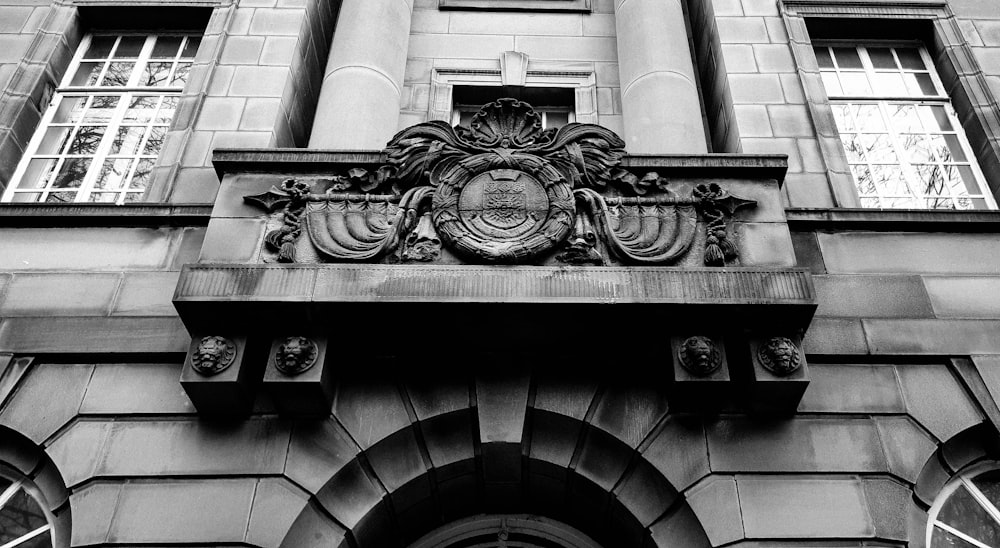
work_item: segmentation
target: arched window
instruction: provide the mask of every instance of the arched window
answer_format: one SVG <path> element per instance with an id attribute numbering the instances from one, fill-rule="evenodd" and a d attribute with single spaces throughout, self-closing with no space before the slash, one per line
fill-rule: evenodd
<path id="1" fill-rule="evenodd" d="M 37 487 L 28 478 L 4 468 L 0 464 L 0 548 L 50 548 L 52 544 L 52 526 L 53 516 L 42 502 L 43 498 Z"/>
<path id="2" fill-rule="evenodd" d="M 927 532 L 927 547 L 932 548 L 1000 548 L 1000 482 L 1000 462 L 978 464 L 954 478 L 941 490 L 930 510 Z"/>

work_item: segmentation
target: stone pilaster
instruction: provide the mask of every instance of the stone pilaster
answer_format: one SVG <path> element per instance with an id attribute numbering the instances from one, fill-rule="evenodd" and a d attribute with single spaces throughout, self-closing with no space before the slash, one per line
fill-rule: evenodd
<path id="1" fill-rule="evenodd" d="M 615 7 L 625 140 L 630 153 L 706 153 L 707 147 L 698 91 L 683 10 L 679 0 L 616 0 Z"/>
<path id="2" fill-rule="evenodd" d="M 381 149 L 397 130 L 401 92 L 407 55 L 412 8 L 412 0 L 345 0 L 342 5 L 332 44 L 309 143 L 309 148 L 326 148 L 356 150 Z"/>

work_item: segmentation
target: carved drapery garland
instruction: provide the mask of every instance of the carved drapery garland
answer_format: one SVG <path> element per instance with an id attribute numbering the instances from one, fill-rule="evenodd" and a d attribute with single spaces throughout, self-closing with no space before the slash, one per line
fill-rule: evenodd
<path id="1" fill-rule="evenodd" d="M 454 127 L 440 121 L 422 123 L 401 131 L 386 145 L 387 164 L 372 172 L 358 167 L 333 176 L 322 186 L 289 179 L 265 193 L 244 198 L 271 213 L 283 207 L 283 225 L 265 236 L 266 245 L 277 253 L 278 262 L 296 262 L 296 244 L 305 232 L 313 246 L 326 258 L 336 261 L 370 261 L 395 252 L 399 260 L 431 261 L 438 258 L 442 245 L 475 262 L 520 263 L 554 251 L 558 260 L 572 264 L 606 264 L 598 248 L 599 238 L 620 261 L 633 264 L 671 264 L 688 252 L 695 238 L 698 214 L 706 220 L 704 264 L 721 265 L 738 257 L 737 247 L 728 236 L 727 222 L 739 208 L 756 203 L 732 195 L 716 184 L 696 186 L 688 196 L 679 196 L 670 183 L 654 171 L 640 177 L 619 167 L 625 144 L 614 132 L 596 125 L 572 123 L 558 129 L 542 130 L 540 117 L 528 104 L 512 99 L 503 99 L 483 106 L 468 128 Z"/>

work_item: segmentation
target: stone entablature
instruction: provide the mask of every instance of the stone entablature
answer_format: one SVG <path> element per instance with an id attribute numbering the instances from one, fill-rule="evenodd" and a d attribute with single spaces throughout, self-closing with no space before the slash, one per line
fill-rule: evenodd
<path id="1" fill-rule="evenodd" d="M 345 350 L 337 335 L 347 326 L 375 326 L 392 317 L 441 326 L 457 349 L 500 333 L 517 333 L 503 344 L 538 350 L 541 361 L 555 342 L 579 338 L 583 324 L 552 319 L 614 316 L 617 320 L 601 322 L 601 338 L 628 342 L 625 363 L 659 361 L 665 382 L 678 387 L 678 405 L 728 402 L 735 386 L 741 402 L 758 409 L 793 409 L 808 382 L 801 339 L 817 305 L 808 270 L 797 269 L 779 192 L 786 165 L 784 157 L 735 155 L 625 156 L 624 142 L 610 130 L 592 124 L 573 124 L 545 132 L 531 106 L 511 99 L 485 105 L 468 129 L 431 121 L 400 131 L 381 153 L 272 150 L 220 151 L 214 156 L 222 183 L 199 264 L 185 267 L 173 302 L 194 339 L 181 382 L 203 412 L 245 413 L 262 379 L 280 411 L 295 414 L 321 414 L 328 410 L 333 379 L 345 352 L 364 360 L 362 347 Z M 401 327 L 379 339 L 379 351 L 403 355 L 426 344 L 428 331 Z M 217 370 L 199 366 L 205 348 L 227 348 L 234 347 L 229 365 Z M 311 365 L 279 368 L 292 358 L 280 354 L 292 339 L 299 359 L 307 347 Z"/>

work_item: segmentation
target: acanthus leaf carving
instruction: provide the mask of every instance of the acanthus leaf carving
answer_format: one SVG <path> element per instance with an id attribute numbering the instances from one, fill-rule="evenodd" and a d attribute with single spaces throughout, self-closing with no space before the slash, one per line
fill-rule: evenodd
<path id="1" fill-rule="evenodd" d="M 265 236 L 266 247 L 276 252 L 278 262 L 296 262 L 298 245 L 306 239 L 325 261 L 436 261 L 445 250 L 470 262 L 507 263 L 553 260 L 569 264 L 606 264 L 613 259 L 626 264 L 673 264 L 682 259 L 695 241 L 699 215 L 706 221 L 705 265 L 723 265 L 738 258 L 736 245 L 728 235 L 727 224 L 737 210 L 755 203 L 732 195 L 716 184 L 700 185 L 686 192 L 654 170 L 637 174 L 621 167 L 625 143 L 613 132 L 597 125 L 572 123 L 555 130 L 543 130 L 540 117 L 529 104 L 505 98 L 483 106 L 467 129 L 435 120 L 401 130 L 385 147 L 386 164 L 374 169 L 356 167 L 312 183 L 290 180 L 264 194 L 244 197 L 269 213 L 283 207 L 283 225 Z"/>

